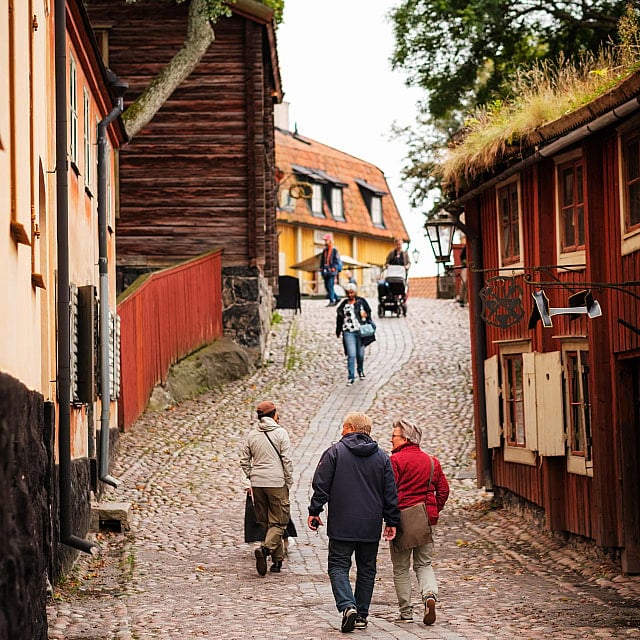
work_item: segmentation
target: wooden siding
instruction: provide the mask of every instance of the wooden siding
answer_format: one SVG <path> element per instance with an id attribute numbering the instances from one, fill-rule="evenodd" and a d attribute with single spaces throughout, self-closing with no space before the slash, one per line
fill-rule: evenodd
<path id="1" fill-rule="evenodd" d="M 221 336 L 222 331 L 221 252 L 210 253 L 186 263 L 151 274 L 140 284 L 134 283 L 122 296 L 117 307 L 121 322 L 121 394 L 118 405 L 118 420 L 120 428 L 127 430 L 146 408 L 151 392 L 156 385 L 165 381 L 170 366 L 189 353 Z"/>
<path id="2" fill-rule="evenodd" d="M 277 273 L 277 239 L 275 235 L 273 96 L 275 90 L 266 27 L 235 15 L 221 20 L 214 27 L 215 39 L 194 71 L 171 96 L 152 120 L 120 154 L 120 210 L 117 222 L 118 264 L 161 266 L 198 255 L 209 249 L 224 246 L 223 266 L 261 266 L 270 279 Z M 186 5 L 162 5 L 162 20 L 158 20 L 158 7 L 148 3 L 114 8 L 110 2 L 91 2 L 90 13 L 94 23 L 109 23 L 109 66 L 131 85 L 124 101 L 127 107 L 180 48 L 186 32 Z M 144 38 L 144 46 L 131 45 Z"/>

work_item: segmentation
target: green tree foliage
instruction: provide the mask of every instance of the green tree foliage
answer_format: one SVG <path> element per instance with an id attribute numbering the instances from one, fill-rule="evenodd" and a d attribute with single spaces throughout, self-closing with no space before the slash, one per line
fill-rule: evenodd
<path id="1" fill-rule="evenodd" d="M 454 133 L 462 128 L 465 115 L 478 106 L 509 96 L 509 78 L 519 69 L 530 67 L 538 61 L 571 58 L 587 52 L 597 52 L 602 45 L 614 37 L 618 20 L 625 10 L 628 1 L 582 0 L 563 2 L 552 0 L 527 0 L 523 2 L 508 0 L 403 0 L 389 14 L 394 29 L 395 47 L 392 58 L 392 66 L 407 73 L 407 84 L 425 89 L 424 100 L 419 104 L 420 116 L 416 126 L 401 131 L 410 144 L 404 176 L 412 185 L 414 204 L 420 203 L 437 184 L 430 171 L 438 159 L 438 151 Z"/>

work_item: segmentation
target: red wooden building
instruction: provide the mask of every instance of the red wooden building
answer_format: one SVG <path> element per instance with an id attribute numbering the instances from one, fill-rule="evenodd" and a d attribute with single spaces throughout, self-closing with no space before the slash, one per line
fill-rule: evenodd
<path id="1" fill-rule="evenodd" d="M 640 573 L 640 73 L 636 73 L 591 103 L 535 131 L 470 184 L 451 193 L 452 209 L 463 213 L 467 229 L 478 473 L 478 484 L 491 486 L 506 500 L 530 507 L 549 530 L 589 539 L 619 559 L 623 572 Z M 581 313 L 569 314 L 558 310 L 574 306 Z M 538 295 L 540 311 L 533 298 Z"/>
<path id="2" fill-rule="evenodd" d="M 117 257 L 119 293 L 143 273 L 166 267 L 222 247 L 223 293 L 223 321 L 226 334 L 246 346 L 263 351 L 272 310 L 270 286 L 277 285 L 278 257 L 276 225 L 275 160 L 273 105 L 282 99 L 272 10 L 254 0 L 238 0 L 231 4 L 232 17 L 222 17 L 212 26 L 216 37 L 191 75 L 175 91 L 152 120 L 120 153 L 119 198 L 116 215 Z M 125 98 L 126 109 L 183 45 L 187 30 L 189 3 L 168 3 L 157 0 L 145 0 L 131 4 L 121 0 L 92 0 L 88 9 L 108 66 L 130 85 Z"/>

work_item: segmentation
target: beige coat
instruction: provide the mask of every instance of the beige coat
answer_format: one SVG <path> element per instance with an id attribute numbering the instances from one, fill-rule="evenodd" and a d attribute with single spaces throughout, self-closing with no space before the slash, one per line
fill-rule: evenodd
<path id="1" fill-rule="evenodd" d="M 250 433 L 241 452 L 240 465 L 245 475 L 249 480 L 252 487 L 291 487 L 293 479 L 293 466 L 291 460 L 291 445 L 287 431 L 276 423 L 272 418 L 266 417 L 261 419 L 257 429 Z M 279 450 L 282 461 L 274 448 L 275 446 Z M 269 437 L 273 445 L 269 443 Z"/>

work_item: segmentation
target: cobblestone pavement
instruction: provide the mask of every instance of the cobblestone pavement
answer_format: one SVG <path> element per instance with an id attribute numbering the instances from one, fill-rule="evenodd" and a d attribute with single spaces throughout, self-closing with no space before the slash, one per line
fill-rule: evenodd
<path id="1" fill-rule="evenodd" d="M 128 534 L 98 533 L 99 556 L 83 555 L 66 581 L 57 587 L 48 607 L 50 640 L 174 640 L 223 637 L 230 639 L 317 639 L 339 637 L 339 621 L 326 572 L 327 535 L 311 533 L 305 526 L 311 476 L 322 451 L 340 435 L 342 417 L 349 410 L 366 410 L 374 420 L 373 436 L 388 451 L 393 418 L 405 416 L 424 427 L 423 446 L 440 459 L 453 489 L 436 535 L 439 557 L 435 567 L 440 587 L 436 624 L 425 628 L 419 615 L 413 625 L 394 624 L 397 613 L 387 543 L 381 541 L 377 579 L 368 629 L 353 632 L 365 638 L 468 640 L 640 638 L 640 578 L 617 575 L 615 568 L 588 548 L 568 548 L 514 512 L 492 507 L 491 495 L 475 488 L 471 384 L 467 311 L 451 301 L 411 299 L 407 318 L 386 317 L 378 321 L 378 339 L 366 352 L 367 379 L 346 388 L 346 368 L 340 342 L 334 335 L 335 311 L 320 300 L 304 300 L 301 314 L 285 311 L 272 332 L 267 364 L 250 377 L 224 386 L 163 413 L 146 413 L 122 439 L 113 473 L 123 484 L 116 490 L 108 488 L 105 499 L 133 503 L 132 529 Z M 288 428 L 294 446 L 295 484 L 292 491 L 292 511 L 300 537 L 291 541 L 282 574 L 257 575 L 252 545 L 243 543 L 244 496 L 237 455 L 249 429 L 253 428 L 255 403 L 270 398 L 281 407 L 281 422 Z"/>

